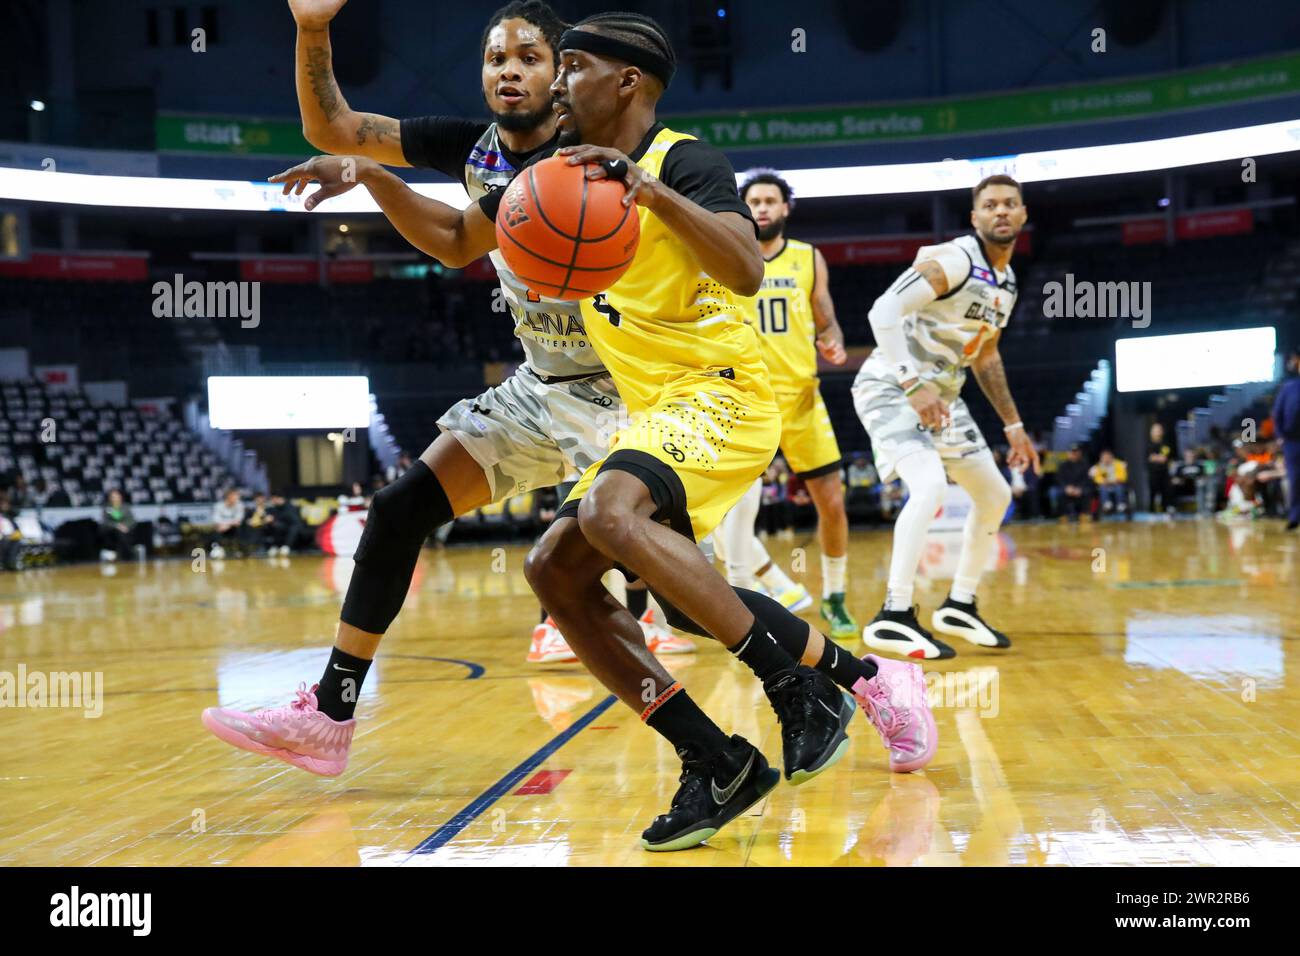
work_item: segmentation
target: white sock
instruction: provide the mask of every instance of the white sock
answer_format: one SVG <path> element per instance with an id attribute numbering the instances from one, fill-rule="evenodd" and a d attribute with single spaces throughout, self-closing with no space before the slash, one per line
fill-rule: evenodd
<path id="1" fill-rule="evenodd" d="M 823 598 L 827 598 L 834 594 L 843 593 L 847 587 L 845 583 L 846 577 L 847 555 L 832 557 L 828 556 L 823 553 L 821 559 L 823 586 Z"/>
<path id="2" fill-rule="evenodd" d="M 724 518 L 715 535 L 715 547 L 720 551 L 725 565 L 727 582 L 732 586 L 753 589 L 755 563 L 751 548 L 756 541 L 754 529 L 761 501 L 762 484 L 761 479 L 755 481 L 748 491 L 736 503 Z"/>
<path id="3" fill-rule="evenodd" d="M 764 586 L 774 595 L 793 589 L 798 586 L 774 561 L 768 570 L 759 576 Z"/>
<path id="4" fill-rule="evenodd" d="M 907 455 L 895 466 L 910 495 L 895 522 L 885 605 L 886 610 L 903 611 L 911 609 L 915 578 L 927 532 L 943 499 L 946 488 L 946 475 L 939 454 L 929 449 Z"/>
<path id="5" fill-rule="evenodd" d="M 963 527 L 963 543 L 950 595 L 952 599 L 964 603 L 973 603 L 983 571 L 988 565 L 997 544 L 997 533 L 1011 499 L 1011 490 L 988 452 L 954 463 L 951 476 L 971 497 L 973 506 Z"/>

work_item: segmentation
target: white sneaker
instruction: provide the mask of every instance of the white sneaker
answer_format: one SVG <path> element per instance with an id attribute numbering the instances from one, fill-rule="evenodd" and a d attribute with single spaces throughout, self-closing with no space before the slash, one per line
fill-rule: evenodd
<path id="1" fill-rule="evenodd" d="M 535 627 L 532 636 L 531 647 L 525 659 L 530 663 L 549 663 L 578 661 L 577 656 L 567 644 L 552 618 L 549 616 Z"/>
<path id="2" fill-rule="evenodd" d="M 656 608 L 648 606 L 639 623 L 645 635 L 647 647 L 652 654 L 669 655 L 695 653 L 696 644 L 689 638 L 675 634 L 666 624 L 660 622 Z"/>
<path id="3" fill-rule="evenodd" d="M 210 548 L 209 557 L 214 560 L 223 560 L 226 556 L 223 548 L 219 544 L 215 544 Z"/>
<path id="4" fill-rule="evenodd" d="M 108 549 L 101 549 L 99 556 L 101 562 L 115 562 L 117 558 L 116 552 Z"/>

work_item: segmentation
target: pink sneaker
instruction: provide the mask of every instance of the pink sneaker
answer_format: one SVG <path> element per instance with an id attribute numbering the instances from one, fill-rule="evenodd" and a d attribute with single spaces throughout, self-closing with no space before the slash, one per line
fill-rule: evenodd
<path id="1" fill-rule="evenodd" d="M 859 679 L 853 687 L 854 696 L 880 735 L 889 753 L 890 770 L 900 774 L 921 769 L 929 763 L 937 749 L 937 727 L 929 706 L 922 668 L 914 663 L 890 660 L 870 654 L 863 659 L 872 661 L 878 668 L 877 675 L 869 680 Z"/>
<path id="2" fill-rule="evenodd" d="M 287 706 L 248 713 L 232 709 L 211 707 L 202 711 L 201 720 L 205 727 L 217 737 L 235 747 L 278 759 L 311 773 L 323 776 L 338 776 L 345 769 L 357 720 L 336 721 L 318 710 L 314 684 L 309 691 L 304 684 L 300 684 L 295 701 Z"/>
<path id="3" fill-rule="evenodd" d="M 647 647 L 652 654 L 661 655 L 689 654 L 696 652 L 696 644 L 690 639 L 675 633 L 659 620 L 656 608 L 649 606 L 638 621 L 646 638 Z"/>

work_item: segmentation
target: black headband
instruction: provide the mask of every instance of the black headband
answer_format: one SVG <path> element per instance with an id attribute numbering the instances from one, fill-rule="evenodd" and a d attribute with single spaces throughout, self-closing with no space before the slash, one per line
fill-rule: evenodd
<path id="1" fill-rule="evenodd" d="M 560 51 L 571 50 L 580 51 L 621 60 L 639 68 L 660 79 L 666 89 L 669 85 L 675 71 L 675 65 L 666 57 L 611 36 L 578 29 L 567 29 L 562 36 L 559 45 Z"/>

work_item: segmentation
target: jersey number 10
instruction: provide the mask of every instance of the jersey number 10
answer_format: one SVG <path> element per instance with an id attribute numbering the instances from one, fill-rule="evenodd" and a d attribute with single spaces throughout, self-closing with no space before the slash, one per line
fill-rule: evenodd
<path id="1" fill-rule="evenodd" d="M 788 331 L 788 302 L 785 298 L 758 299 L 758 307 L 760 319 L 760 328 L 763 333 L 784 333 Z"/>

